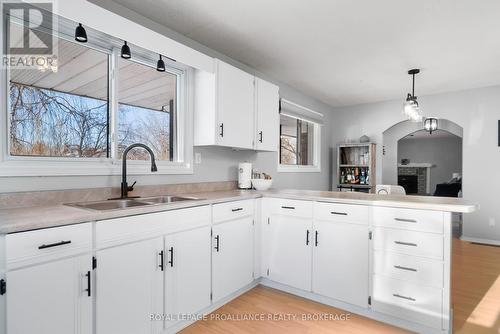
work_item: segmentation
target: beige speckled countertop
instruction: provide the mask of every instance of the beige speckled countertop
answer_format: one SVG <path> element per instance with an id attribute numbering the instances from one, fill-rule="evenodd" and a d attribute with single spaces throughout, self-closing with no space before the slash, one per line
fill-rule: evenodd
<path id="1" fill-rule="evenodd" d="M 230 190 L 187 194 L 183 195 L 200 198 L 201 200 L 152 205 L 115 210 L 99 211 L 84 209 L 63 205 L 57 205 L 4 209 L 0 209 L 0 234 L 4 234 L 37 229 L 80 223 L 169 210 L 238 200 L 264 197 L 271 197 L 306 200 L 391 207 L 469 213 L 478 209 L 478 205 L 469 203 L 462 199 L 454 198 L 390 195 L 381 195 L 346 192 L 312 191 L 298 190 L 271 190 L 263 192 L 251 191 Z"/>

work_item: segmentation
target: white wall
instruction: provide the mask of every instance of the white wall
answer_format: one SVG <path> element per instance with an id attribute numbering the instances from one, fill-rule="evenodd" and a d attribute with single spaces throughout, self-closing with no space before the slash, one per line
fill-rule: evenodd
<path id="1" fill-rule="evenodd" d="M 500 189 L 500 178 L 492 174 L 500 165 L 500 149 L 498 142 L 497 126 L 500 113 L 498 108 L 500 97 L 500 86 L 494 86 L 470 90 L 419 97 L 419 102 L 424 114 L 447 119 L 456 123 L 463 128 L 463 171 L 464 181 L 463 186 L 464 198 L 473 202 L 480 204 L 481 208 L 478 212 L 471 214 L 466 214 L 464 218 L 464 237 L 500 241 L 500 214 L 496 192 Z M 402 90 L 401 99 L 392 101 L 339 108 L 335 109 L 335 123 L 332 129 L 333 143 L 335 145 L 347 139 L 357 139 L 364 134 L 368 135 L 376 143 L 382 143 L 382 132 L 404 119 L 401 112 L 405 93 Z M 382 146 L 378 144 L 377 151 L 377 182 L 381 181 Z M 495 221 L 495 226 L 489 226 L 490 219 Z"/>
<path id="2" fill-rule="evenodd" d="M 325 190 L 329 189 L 330 182 L 329 163 L 329 149 L 331 142 L 330 131 L 322 131 L 321 173 L 277 173 L 277 165 L 278 157 L 277 153 L 259 153 L 251 151 L 235 151 L 229 148 L 205 147 L 195 147 L 194 152 L 202 152 L 202 164 L 194 164 L 194 175 L 166 175 L 150 174 L 146 171 L 145 175 L 131 176 L 129 181 L 136 180 L 141 185 L 237 180 L 237 162 L 246 161 L 254 162 L 259 170 L 270 174 L 275 178 L 275 187 L 286 188 L 317 189 Z M 99 5 L 105 6 L 114 12 L 154 31 L 201 52 L 211 57 L 215 57 L 276 84 L 280 87 L 280 96 L 308 107 L 325 115 L 325 129 L 330 129 L 332 125 L 332 108 L 316 99 L 306 96 L 295 89 L 257 72 L 252 68 L 223 55 L 169 29 L 153 22 L 111 2 L 101 1 L 95 1 Z M 10 192 L 97 187 L 120 186 L 120 176 L 71 176 L 69 177 L 0 177 L 0 192 Z M 82 17 L 82 22 L 85 26 L 84 18 L 89 17 L 89 13 L 81 13 L 76 10 L 71 13 L 75 17 Z M 71 0 L 77 8 L 85 0 Z M 194 53 L 190 59 L 198 59 Z M 109 17 L 110 13 L 104 13 L 104 17 Z M 90 6 L 83 5 L 78 8 L 86 8 Z M 102 16 L 102 8 L 98 8 Z M 168 55 L 168 51 L 163 53 Z"/>
<path id="3" fill-rule="evenodd" d="M 452 173 L 462 173 L 462 139 L 458 137 L 454 136 L 437 138 L 433 138 L 431 134 L 423 138 L 415 138 L 401 139 L 398 143 L 398 163 L 403 159 L 410 159 L 410 163 L 430 163 L 434 165 L 430 171 L 430 187 L 431 194 L 434 193 L 437 184 L 449 181 L 452 177 Z"/>

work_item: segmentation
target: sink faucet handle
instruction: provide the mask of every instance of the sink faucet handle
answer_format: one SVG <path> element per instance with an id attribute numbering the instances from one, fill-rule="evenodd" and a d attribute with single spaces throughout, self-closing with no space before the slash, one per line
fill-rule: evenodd
<path id="1" fill-rule="evenodd" d="M 134 181 L 132 185 L 130 186 L 128 186 L 128 191 L 133 191 L 134 187 L 137 182 L 138 181 Z"/>

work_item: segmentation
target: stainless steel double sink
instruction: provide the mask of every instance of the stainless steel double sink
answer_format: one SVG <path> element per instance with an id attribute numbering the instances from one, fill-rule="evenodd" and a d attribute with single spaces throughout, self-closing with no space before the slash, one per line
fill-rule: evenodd
<path id="1" fill-rule="evenodd" d="M 116 210 L 137 207 L 154 205 L 161 204 L 166 204 L 185 201 L 189 201 L 200 200 L 199 198 L 191 197 L 177 196 L 166 195 L 160 196 L 142 198 L 115 199 L 91 202 L 70 203 L 65 205 L 86 209 L 101 211 Z"/>

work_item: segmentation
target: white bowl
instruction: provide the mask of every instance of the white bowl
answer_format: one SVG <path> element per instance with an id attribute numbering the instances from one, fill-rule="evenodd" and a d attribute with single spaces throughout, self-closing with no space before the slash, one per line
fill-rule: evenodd
<path id="1" fill-rule="evenodd" d="M 263 191 L 267 190 L 271 187 L 272 183 L 273 180 L 259 179 L 252 179 L 252 185 L 256 190 Z"/>

